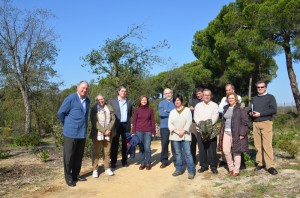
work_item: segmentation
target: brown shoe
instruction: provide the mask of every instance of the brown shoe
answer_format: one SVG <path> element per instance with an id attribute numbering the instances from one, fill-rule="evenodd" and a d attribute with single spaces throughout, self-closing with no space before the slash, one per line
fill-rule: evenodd
<path id="1" fill-rule="evenodd" d="M 142 164 L 141 166 L 140 164 L 139 170 L 141 170 L 145 169 L 146 166 Z"/>
<path id="2" fill-rule="evenodd" d="M 235 177 L 239 176 L 239 173 L 233 173 L 233 175 L 231 176 Z"/>
<path id="3" fill-rule="evenodd" d="M 151 164 L 147 164 L 146 166 L 146 170 L 151 170 Z"/>
<path id="4" fill-rule="evenodd" d="M 233 176 L 233 171 L 229 171 L 228 174 L 229 176 Z"/>

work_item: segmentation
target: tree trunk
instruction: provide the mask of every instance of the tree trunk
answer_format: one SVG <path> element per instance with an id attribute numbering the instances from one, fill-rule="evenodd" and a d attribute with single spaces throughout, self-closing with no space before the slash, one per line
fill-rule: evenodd
<path id="1" fill-rule="evenodd" d="M 251 97 L 252 93 L 251 95 L 252 91 L 252 76 L 250 76 L 249 80 L 248 95 L 248 105 L 250 108 L 251 101 Z"/>
<path id="2" fill-rule="evenodd" d="M 285 52 L 286 60 L 287 70 L 290 81 L 290 83 L 292 91 L 296 106 L 298 113 L 300 113 L 300 95 L 298 87 L 295 73 L 293 67 L 292 60 L 291 49 L 289 44 L 284 46 L 283 47 Z"/>
<path id="3" fill-rule="evenodd" d="M 18 82 L 19 86 L 19 87 L 21 91 L 24 104 L 25 110 L 26 119 L 25 120 L 25 133 L 30 133 L 31 131 L 31 110 L 29 101 L 28 90 L 19 83 Z"/>

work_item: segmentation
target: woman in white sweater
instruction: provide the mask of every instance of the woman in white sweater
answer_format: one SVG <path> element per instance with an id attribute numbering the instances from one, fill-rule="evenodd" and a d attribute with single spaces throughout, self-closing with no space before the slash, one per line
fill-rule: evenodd
<path id="1" fill-rule="evenodd" d="M 180 176 L 183 172 L 183 168 L 182 151 L 184 152 L 185 159 L 187 164 L 188 176 L 189 179 L 193 179 L 195 175 L 195 167 L 191 153 L 190 147 L 191 139 L 191 134 L 189 130 L 192 122 L 192 116 L 191 112 L 189 108 L 183 106 L 183 98 L 181 95 L 177 95 L 174 99 L 174 103 L 176 108 L 171 111 L 169 116 L 168 125 L 170 132 L 169 141 L 170 139 L 175 151 L 175 159 L 176 159 L 175 163 L 176 171 L 171 175 L 176 176 Z"/>

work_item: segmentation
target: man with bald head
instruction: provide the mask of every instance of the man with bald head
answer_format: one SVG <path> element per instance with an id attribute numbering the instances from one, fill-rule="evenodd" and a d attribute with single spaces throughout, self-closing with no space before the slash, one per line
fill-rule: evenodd
<path id="1" fill-rule="evenodd" d="M 90 101 L 87 95 L 89 86 L 86 81 L 81 81 L 77 87 L 77 92 L 74 93 L 66 97 L 58 111 L 58 116 L 63 125 L 64 145 L 63 157 L 64 161 L 64 170 L 65 180 L 68 186 L 74 187 L 77 181 L 86 181 L 86 179 L 79 176 L 80 171 L 83 157 L 86 137 L 87 128 L 88 124 L 88 113 L 90 105 Z"/>
<path id="2" fill-rule="evenodd" d="M 170 112 L 175 108 L 175 106 L 173 102 L 173 93 L 171 89 L 167 88 L 164 91 L 164 96 L 165 100 L 163 100 L 159 103 L 158 107 L 160 119 L 160 127 L 161 145 L 162 149 L 161 153 L 161 157 L 160 162 L 161 160 L 161 164 L 160 168 L 166 168 L 164 167 L 168 166 L 168 152 L 169 138 L 170 132 L 168 128 L 168 121 Z M 173 155 L 173 148 L 171 148 Z"/>

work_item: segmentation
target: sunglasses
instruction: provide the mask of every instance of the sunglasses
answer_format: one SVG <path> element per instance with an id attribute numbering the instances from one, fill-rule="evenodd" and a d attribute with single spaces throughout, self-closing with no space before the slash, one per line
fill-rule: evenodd
<path id="1" fill-rule="evenodd" d="M 262 89 L 266 87 L 263 86 L 261 87 L 257 87 L 257 89 Z"/>

